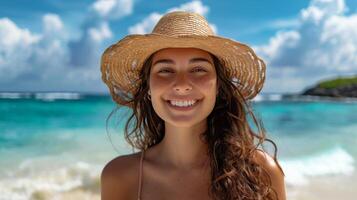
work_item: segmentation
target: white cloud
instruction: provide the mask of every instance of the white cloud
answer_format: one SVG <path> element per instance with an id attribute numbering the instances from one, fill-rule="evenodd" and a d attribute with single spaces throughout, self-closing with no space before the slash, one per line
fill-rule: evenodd
<path id="1" fill-rule="evenodd" d="M 112 37 L 112 33 L 109 27 L 108 23 L 104 22 L 103 23 L 102 22 L 98 28 L 93 28 L 88 29 L 88 33 L 92 39 L 99 43 L 104 40 Z"/>
<path id="2" fill-rule="evenodd" d="M 346 8 L 344 0 L 312 0 L 308 8 L 302 10 L 301 13 L 301 19 L 304 21 L 311 21 L 315 23 L 319 23 L 321 19 L 322 20 L 334 15 L 339 15 L 343 14 L 346 10 L 348 8 Z"/>
<path id="3" fill-rule="evenodd" d="M 266 58 L 283 59 L 285 59 L 280 57 L 285 55 L 283 55 L 284 52 L 289 50 L 290 49 L 294 49 L 299 44 L 300 40 L 301 37 L 299 32 L 295 31 L 286 31 L 284 32 L 278 31 L 275 36 L 271 38 L 270 39 L 268 44 L 257 47 L 254 48 L 259 51 L 259 55 L 260 55 Z M 271 62 L 274 60 L 272 59 L 269 61 Z M 284 48 L 286 49 L 281 49 Z"/>
<path id="4" fill-rule="evenodd" d="M 131 14 L 133 10 L 133 0 L 98 0 L 92 4 L 91 8 L 99 15 L 104 18 L 108 19 L 116 19 Z"/>
<path id="5" fill-rule="evenodd" d="M 44 31 L 50 33 L 55 33 L 63 30 L 63 24 L 59 16 L 58 15 L 49 13 L 50 14 L 45 14 L 43 17 Z"/>
<path id="6" fill-rule="evenodd" d="M 163 15 L 156 12 L 153 12 L 148 16 L 140 22 L 132 26 L 128 29 L 129 34 L 145 34 L 150 33 L 153 29 L 155 25 Z M 167 13 L 175 11 L 181 11 L 194 12 L 204 16 L 205 15 L 209 12 L 209 7 L 204 5 L 203 5 L 201 1 L 194 0 L 194 1 L 189 2 L 181 5 L 178 7 L 174 7 L 169 9 L 164 13 Z M 217 33 L 217 29 L 216 25 L 212 24 L 209 24 L 212 29 L 215 33 Z"/>
<path id="7" fill-rule="evenodd" d="M 7 18 L 4 18 L 0 19 L 0 39 L 1 37 L 0 43 L 2 48 L 7 47 L 5 48 L 10 48 L 21 44 L 25 45 L 29 45 L 37 41 L 39 38 L 37 35 L 31 34 L 29 30 L 25 29 L 20 29 L 20 28 L 16 26 L 16 24 L 9 19 Z"/>
<path id="8" fill-rule="evenodd" d="M 7 18 L 2 18 L 0 21 L 0 80 L 7 81 L 5 80 L 10 80 L 15 77 L 19 74 L 30 70 L 28 65 L 26 62 L 32 55 L 32 46 L 38 42 L 41 36 L 32 33 L 26 29 L 22 29 L 16 26 L 14 22 Z"/>
<path id="9" fill-rule="evenodd" d="M 208 6 L 204 6 L 201 1 L 194 0 L 194 1 L 189 2 L 181 5 L 178 7 L 171 8 L 167 10 L 167 12 L 180 11 L 194 12 L 199 14 L 201 15 L 205 15 L 209 12 L 209 8 Z"/>
<path id="10" fill-rule="evenodd" d="M 357 74 L 357 40 L 355 36 L 357 35 L 357 14 L 345 15 L 347 8 L 343 0 L 313 0 L 307 8 L 301 10 L 299 18 L 299 26 L 288 31 L 279 31 L 271 38 L 267 44 L 253 47 L 257 52 L 267 63 L 267 76 L 273 76 L 268 78 L 263 89 L 266 92 L 300 92 L 306 87 L 314 85 L 316 81 L 332 76 Z M 290 69 L 288 74 L 282 74 L 286 69 Z M 286 84 L 277 84 L 282 82 L 286 80 Z"/>
<path id="11" fill-rule="evenodd" d="M 39 78 L 40 80 L 47 77 L 51 74 L 55 77 L 63 71 L 68 66 L 69 56 L 65 35 L 66 32 L 62 21 L 58 15 L 49 13 L 44 15 L 42 20 L 43 32 L 40 39 L 37 43 L 33 45 L 32 50 L 33 51 L 31 59 L 26 62 L 31 63 L 32 72 L 33 76 Z"/>

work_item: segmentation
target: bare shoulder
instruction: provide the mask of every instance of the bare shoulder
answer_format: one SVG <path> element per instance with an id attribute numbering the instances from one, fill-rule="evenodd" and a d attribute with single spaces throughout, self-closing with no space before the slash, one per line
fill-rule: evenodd
<path id="1" fill-rule="evenodd" d="M 256 162 L 264 167 L 268 170 L 269 170 L 274 173 L 277 173 L 283 175 L 283 173 L 278 164 L 273 158 L 272 156 L 271 156 L 266 152 L 260 149 L 257 149 L 255 152 L 254 157 Z"/>
<path id="2" fill-rule="evenodd" d="M 140 153 L 136 153 L 132 154 L 119 156 L 113 159 L 106 164 L 103 169 L 101 175 L 101 200 L 128 199 L 132 199 L 135 193 L 135 189 L 137 184 L 137 177 L 139 166 Z"/>
<path id="3" fill-rule="evenodd" d="M 255 155 L 254 153 L 255 160 L 258 164 L 262 166 L 268 173 L 270 176 L 272 182 L 272 186 L 278 194 L 278 196 L 279 200 L 286 200 L 285 183 L 284 178 L 284 174 L 278 163 L 272 158 L 269 154 L 262 150 L 256 150 Z"/>

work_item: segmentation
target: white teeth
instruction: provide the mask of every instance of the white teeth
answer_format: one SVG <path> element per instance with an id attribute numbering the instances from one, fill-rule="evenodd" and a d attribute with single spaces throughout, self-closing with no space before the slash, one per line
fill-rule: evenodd
<path id="1" fill-rule="evenodd" d="M 185 101 L 174 101 L 170 100 L 170 104 L 176 106 L 182 107 L 186 107 L 191 106 L 197 102 L 197 100 Z"/>

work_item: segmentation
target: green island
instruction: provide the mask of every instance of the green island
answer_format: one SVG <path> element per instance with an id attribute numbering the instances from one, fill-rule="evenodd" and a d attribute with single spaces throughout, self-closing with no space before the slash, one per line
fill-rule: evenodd
<path id="1" fill-rule="evenodd" d="M 320 96 L 337 97 L 357 97 L 357 75 L 353 75 L 355 76 L 347 77 L 339 77 L 332 79 L 318 82 L 314 87 L 309 88 L 302 93 L 302 95 Z"/>
<path id="2" fill-rule="evenodd" d="M 333 88 L 335 88 L 349 85 L 353 84 L 357 84 L 357 75 L 356 77 L 344 78 L 338 78 L 331 80 L 324 81 L 318 84 L 319 87 L 328 89 Z"/>

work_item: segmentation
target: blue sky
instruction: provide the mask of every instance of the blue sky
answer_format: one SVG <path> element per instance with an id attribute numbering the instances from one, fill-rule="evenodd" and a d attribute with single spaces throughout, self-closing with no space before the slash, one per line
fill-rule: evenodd
<path id="1" fill-rule="evenodd" d="M 87 0 L 65 1 L 51 0 L 43 1 L 8 0 L 0 2 L 0 91 L 62 91 L 107 92 L 107 87 L 101 82 L 99 67 L 100 56 L 104 49 L 127 34 L 150 32 L 158 18 L 173 8 L 197 12 L 205 16 L 216 29 L 218 35 L 230 38 L 252 46 L 259 56 L 263 58 L 267 65 L 267 77 L 262 92 L 271 93 L 290 93 L 299 92 L 320 80 L 337 76 L 357 74 L 357 40 L 355 36 L 357 32 L 357 1 L 351 0 L 272 0 L 198 1 L 96 0 Z"/>

